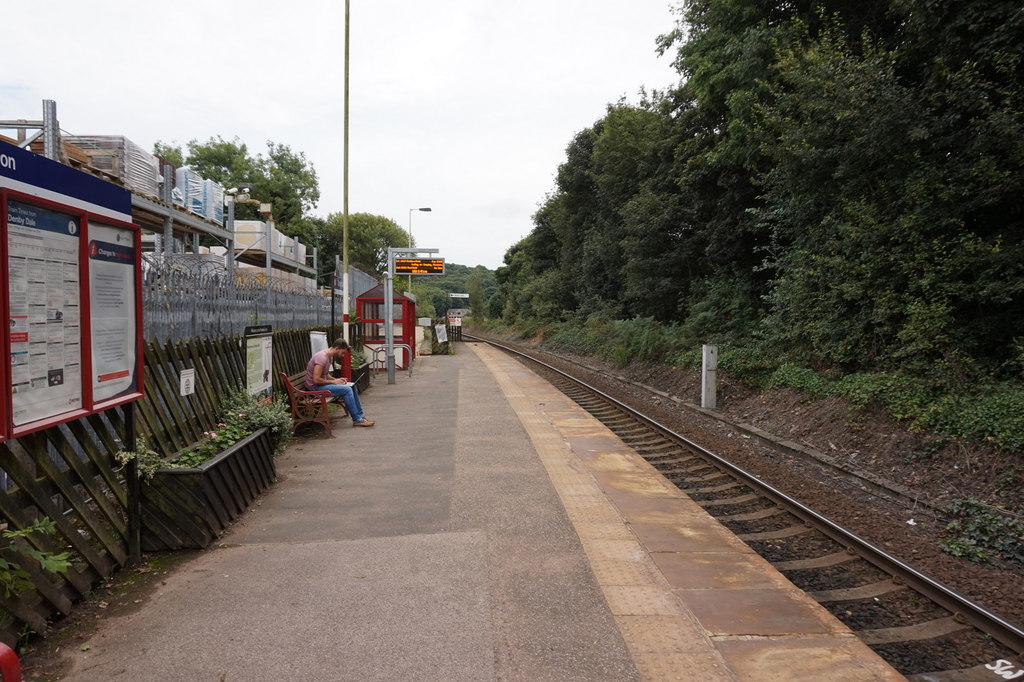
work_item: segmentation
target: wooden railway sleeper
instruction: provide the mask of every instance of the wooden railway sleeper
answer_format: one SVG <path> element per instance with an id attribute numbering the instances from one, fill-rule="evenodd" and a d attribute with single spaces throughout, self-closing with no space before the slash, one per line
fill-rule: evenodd
<path id="1" fill-rule="evenodd" d="M 745 521 L 760 520 L 787 513 L 784 509 L 774 506 L 768 508 L 746 513 L 719 516 L 715 518 L 721 522 Z"/>
<path id="2" fill-rule="evenodd" d="M 900 642 L 928 640 L 972 629 L 972 626 L 959 622 L 952 616 L 913 625 L 858 631 L 857 634 L 860 639 L 870 646 Z"/>
<path id="3" fill-rule="evenodd" d="M 697 504 L 703 508 L 729 505 L 742 504 L 762 499 L 761 496 L 755 493 L 751 493 L 729 498 L 721 498 L 710 500 L 696 501 Z"/>
<path id="4" fill-rule="evenodd" d="M 873 598 L 908 589 L 905 585 L 901 585 L 891 579 L 888 579 L 856 587 L 817 591 L 807 593 L 815 600 L 822 603 L 860 600 Z"/>
<path id="5" fill-rule="evenodd" d="M 745 542 L 755 542 L 784 539 L 807 533 L 812 532 L 812 529 L 803 524 L 799 524 L 776 530 L 741 534 L 737 534 L 737 538 Z"/>

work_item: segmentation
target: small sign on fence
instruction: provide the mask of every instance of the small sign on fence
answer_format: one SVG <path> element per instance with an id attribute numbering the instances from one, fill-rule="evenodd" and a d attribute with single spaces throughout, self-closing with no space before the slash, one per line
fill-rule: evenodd
<path id="1" fill-rule="evenodd" d="M 180 395 L 183 396 L 191 395 L 195 393 L 195 371 L 194 367 L 189 369 L 183 369 L 180 374 Z"/>

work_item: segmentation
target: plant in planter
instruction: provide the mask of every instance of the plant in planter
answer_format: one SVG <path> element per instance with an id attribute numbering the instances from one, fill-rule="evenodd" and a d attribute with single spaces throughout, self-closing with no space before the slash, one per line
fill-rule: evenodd
<path id="1" fill-rule="evenodd" d="M 205 547 L 236 518 L 244 512 L 252 501 L 276 479 L 273 457 L 283 449 L 290 435 L 291 419 L 288 404 L 265 397 L 254 397 L 239 389 L 227 393 L 222 402 L 222 420 L 215 429 L 205 433 L 203 440 L 168 462 L 153 466 L 154 453 L 142 442 L 131 452 L 117 453 L 120 461 L 135 458 L 141 475 L 148 483 L 142 487 L 143 513 L 143 549 L 147 551 L 188 547 Z"/>
<path id="2" fill-rule="evenodd" d="M 357 386 L 361 392 L 369 389 L 369 365 L 366 353 L 362 350 L 353 349 L 351 352 L 351 367 L 352 369 L 351 382 Z"/>
<path id="3" fill-rule="evenodd" d="M 275 455 L 282 452 L 291 436 L 291 413 L 287 402 L 274 400 L 269 396 L 254 396 L 240 388 L 227 392 L 222 401 L 222 419 L 213 430 L 204 432 L 204 439 L 171 461 L 172 465 L 180 467 L 196 467 L 243 438 L 263 428 L 268 428 Z"/>

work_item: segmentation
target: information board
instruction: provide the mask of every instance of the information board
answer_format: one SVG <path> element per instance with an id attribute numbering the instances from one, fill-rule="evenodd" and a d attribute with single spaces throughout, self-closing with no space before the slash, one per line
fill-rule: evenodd
<path id="1" fill-rule="evenodd" d="M 0 394 L 0 440 L 33 432 L 139 398 L 143 395 L 141 337 L 141 244 L 139 227 L 131 224 L 131 196 L 130 191 L 0 140 L 0 237 L 8 247 L 0 267 L 8 285 L 0 290 L 9 316 L 9 332 L 1 341 L 10 363 L 0 365 L 3 390 Z"/>
<path id="2" fill-rule="evenodd" d="M 6 217 L 8 240 L 8 257 L 7 261 L 10 326 L 11 387 L 13 424 L 18 426 L 83 407 L 81 352 L 81 324 L 79 266 L 81 223 L 78 217 L 8 199 Z"/>
<path id="3" fill-rule="evenodd" d="M 246 335 L 244 339 L 245 346 L 246 382 L 248 392 L 252 395 L 258 394 L 271 389 L 272 383 L 272 337 L 269 326 L 265 327 L 268 333 Z"/>
<path id="4" fill-rule="evenodd" d="M 394 269 L 396 275 L 445 275 L 445 260 L 440 258 L 406 258 L 396 257 L 394 260 Z"/>
<path id="5" fill-rule="evenodd" d="M 138 389 L 136 341 L 138 337 L 136 316 L 137 308 L 136 294 L 133 284 L 136 271 L 140 265 L 132 230 L 91 222 L 89 232 L 89 274 L 93 399 L 98 402 L 112 399 Z"/>

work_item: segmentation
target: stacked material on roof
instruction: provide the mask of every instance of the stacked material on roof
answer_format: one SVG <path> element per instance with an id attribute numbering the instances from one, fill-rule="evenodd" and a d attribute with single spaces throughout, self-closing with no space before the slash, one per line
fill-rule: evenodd
<path id="1" fill-rule="evenodd" d="M 158 197 L 161 179 L 158 158 L 124 136 L 110 135 L 86 135 L 84 136 L 67 136 L 66 141 L 80 149 L 88 157 L 90 166 L 114 175 L 131 190 L 152 197 Z"/>
<path id="2" fill-rule="evenodd" d="M 182 167 L 175 170 L 175 187 L 181 191 L 186 209 L 199 215 L 205 216 L 203 183 L 205 179 L 189 167 Z"/>
<path id="3" fill-rule="evenodd" d="M 213 180 L 204 179 L 202 184 L 203 206 L 204 211 L 203 215 L 208 219 L 218 223 L 224 223 L 224 203 L 225 193 L 223 185 Z"/>
<path id="4" fill-rule="evenodd" d="M 269 230 L 270 236 L 270 250 L 272 255 L 277 261 L 294 266 L 299 265 L 306 265 L 306 258 L 307 248 L 296 238 L 289 237 L 271 225 Z M 267 246 L 266 238 L 267 232 L 267 223 L 256 220 L 235 220 L 234 225 L 234 240 L 236 251 L 249 250 L 256 252 L 265 253 Z"/>

